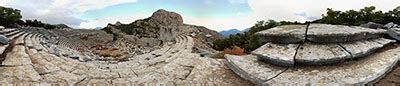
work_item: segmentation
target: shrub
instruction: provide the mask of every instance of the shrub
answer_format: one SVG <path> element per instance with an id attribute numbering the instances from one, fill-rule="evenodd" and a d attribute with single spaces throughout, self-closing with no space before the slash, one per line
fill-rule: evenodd
<path id="1" fill-rule="evenodd" d="M 221 53 L 217 53 L 210 56 L 212 58 L 223 59 L 225 54 L 222 52 Z"/>

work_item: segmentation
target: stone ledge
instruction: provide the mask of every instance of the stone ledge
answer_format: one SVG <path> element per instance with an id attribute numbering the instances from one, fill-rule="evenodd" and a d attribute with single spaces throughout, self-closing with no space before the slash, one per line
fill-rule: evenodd
<path id="1" fill-rule="evenodd" d="M 296 53 L 296 49 L 298 48 L 299 44 L 280 44 L 268 43 L 253 51 L 252 54 L 256 55 L 260 61 L 262 61 L 273 64 L 283 66 L 294 66 L 295 62 L 294 57 Z"/>
<path id="2" fill-rule="evenodd" d="M 227 64 L 234 72 L 242 77 L 251 81 L 259 85 L 315 85 L 364 85 L 371 82 L 380 77 L 394 66 L 400 58 L 400 54 L 397 53 L 400 52 L 400 48 L 390 50 L 374 54 L 367 57 L 353 62 L 349 62 L 336 65 L 326 66 L 311 66 L 307 67 L 303 66 L 295 67 L 289 67 L 286 71 L 286 67 L 278 67 L 271 64 L 261 63 L 255 59 L 257 57 L 252 55 L 242 56 L 227 55 L 224 57 L 228 60 Z"/>

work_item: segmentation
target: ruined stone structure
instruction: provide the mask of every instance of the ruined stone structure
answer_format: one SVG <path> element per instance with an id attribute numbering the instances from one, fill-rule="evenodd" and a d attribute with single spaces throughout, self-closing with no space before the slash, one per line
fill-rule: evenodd
<path id="1" fill-rule="evenodd" d="M 251 55 L 240 56 L 226 55 L 225 57 L 228 61 L 228 66 L 238 75 L 259 85 L 322 85 L 320 84 L 328 85 L 362 85 L 370 83 L 382 76 L 392 68 L 397 62 L 400 57 L 400 48 L 391 49 L 384 51 L 377 52 L 377 50 L 396 41 L 393 40 L 382 38 L 386 31 L 381 29 L 373 29 L 358 27 L 337 25 L 319 24 L 312 24 L 308 25 L 290 25 L 280 26 L 255 33 L 268 43 L 253 51 Z"/>
<path id="2" fill-rule="evenodd" d="M 76 85 L 80 86 L 95 85 L 109 86 L 114 85 L 122 85 L 126 86 L 135 85 L 201 85 L 205 84 L 218 85 L 252 85 L 252 83 L 239 77 L 228 68 L 225 64 L 226 60 L 202 57 L 198 49 L 207 49 L 208 46 L 204 46 L 206 35 L 212 34 L 214 37 L 218 37 L 216 32 L 200 26 L 189 25 L 183 24 L 182 20 L 180 15 L 172 12 L 168 12 L 164 10 L 159 10 L 151 17 L 142 21 L 151 24 L 155 26 L 164 27 L 163 25 L 175 25 L 170 28 L 138 28 L 142 31 L 151 29 L 156 30 L 148 32 L 156 32 L 162 36 L 171 39 L 150 48 L 139 48 L 133 45 L 138 41 L 150 39 L 163 39 L 162 37 L 146 38 L 140 38 L 133 35 L 114 33 L 108 33 L 102 30 L 59 29 L 53 30 L 47 30 L 42 28 L 30 27 L 0 29 L 0 85 L 4 85 L 8 86 L 13 85 L 53 85 L 72 86 Z M 128 53 L 123 53 L 123 59 L 107 59 L 112 57 L 103 56 L 95 54 L 91 49 L 110 47 L 114 47 L 106 50 L 116 50 L 118 49 Z M 163 35 L 167 32 L 173 33 L 173 36 Z M 139 35 L 148 34 L 154 35 L 155 34 L 141 32 Z M 189 36 L 194 33 L 197 36 Z M 112 40 L 119 36 L 118 40 Z M 140 51 L 142 52 L 136 53 L 132 51 Z M 131 30 L 136 28 L 127 28 Z M 111 54 L 117 53 L 113 51 Z M 123 27 L 123 24 L 118 25 Z"/>

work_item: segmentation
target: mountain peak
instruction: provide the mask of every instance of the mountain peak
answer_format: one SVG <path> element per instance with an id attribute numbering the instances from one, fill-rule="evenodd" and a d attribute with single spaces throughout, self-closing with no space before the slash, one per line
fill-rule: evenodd
<path id="1" fill-rule="evenodd" d="M 158 23 L 162 25 L 171 26 L 169 25 L 173 26 L 176 26 L 183 25 L 183 20 L 181 16 L 181 15 L 178 14 L 178 13 L 167 11 L 163 9 L 160 9 L 158 10 L 152 14 L 151 18 L 150 16 L 150 21 L 153 21 Z"/>

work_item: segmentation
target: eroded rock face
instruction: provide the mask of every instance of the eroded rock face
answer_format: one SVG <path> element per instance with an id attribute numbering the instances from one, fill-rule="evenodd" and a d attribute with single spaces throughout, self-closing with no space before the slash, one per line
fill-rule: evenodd
<path id="1" fill-rule="evenodd" d="M 157 23 L 161 25 L 168 26 L 176 26 L 183 25 L 183 21 L 182 17 L 178 14 L 174 12 L 169 12 L 163 9 L 161 9 L 159 10 L 154 13 L 153 14 L 150 18 L 150 21 L 152 21 Z"/>

